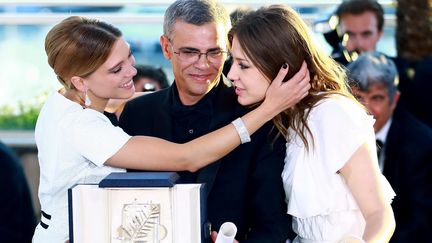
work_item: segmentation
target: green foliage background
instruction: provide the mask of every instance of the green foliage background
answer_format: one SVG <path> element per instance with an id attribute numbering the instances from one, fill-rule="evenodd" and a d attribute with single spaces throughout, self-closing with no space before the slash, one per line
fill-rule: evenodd
<path id="1" fill-rule="evenodd" d="M 37 119 L 41 108 L 45 99 L 41 97 L 36 98 L 37 101 L 25 102 L 19 102 L 17 106 L 7 105 L 0 107 L 0 130 L 34 130 Z M 47 96 L 43 95 L 45 98 Z"/>

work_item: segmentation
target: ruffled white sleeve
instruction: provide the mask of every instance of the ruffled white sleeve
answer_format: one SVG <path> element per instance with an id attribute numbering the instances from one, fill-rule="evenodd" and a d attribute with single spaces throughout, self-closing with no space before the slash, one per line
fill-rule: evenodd
<path id="1" fill-rule="evenodd" d="M 344 166 L 349 159 L 360 146 L 366 142 L 372 143 L 375 148 L 375 136 L 373 128 L 374 120 L 372 116 L 368 115 L 365 110 L 348 98 L 338 95 L 334 95 L 330 98 L 325 100 L 315 109 L 311 113 L 311 119 L 310 123 L 313 128 L 314 141 L 316 145 L 314 152 L 320 155 L 320 161 L 322 161 L 322 165 L 326 167 L 327 171 L 331 173 L 335 173 Z"/>
<path id="2" fill-rule="evenodd" d="M 339 95 L 334 95 L 323 101 L 313 108 L 308 119 L 308 124 L 313 136 L 314 143 L 309 145 L 311 150 L 307 152 L 298 136 L 292 136 L 287 146 L 287 153 L 285 161 L 285 167 L 282 175 L 286 194 L 288 201 L 288 213 L 299 218 L 304 218 L 319 215 L 324 215 L 332 212 L 359 208 L 342 178 L 336 171 L 342 168 L 357 149 L 366 142 L 374 146 L 375 138 L 373 127 L 374 119 L 367 114 L 365 110 L 349 99 Z"/>

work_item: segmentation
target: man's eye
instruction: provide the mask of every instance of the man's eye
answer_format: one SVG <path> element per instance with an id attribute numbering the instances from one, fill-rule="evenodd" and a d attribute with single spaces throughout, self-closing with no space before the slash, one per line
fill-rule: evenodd
<path id="1" fill-rule="evenodd" d="M 195 56 L 199 54 L 199 52 L 194 51 L 182 50 L 181 53 L 182 55 L 189 56 Z"/>
<path id="2" fill-rule="evenodd" d="M 384 97 L 380 96 L 376 96 L 378 97 L 372 97 L 372 99 L 371 100 L 375 102 L 380 102 L 384 100 Z"/>
<path id="3" fill-rule="evenodd" d="M 217 57 L 221 55 L 222 53 L 222 51 L 218 50 L 216 51 L 214 51 L 208 52 L 207 56 L 208 55 L 212 57 Z"/>
<path id="4" fill-rule="evenodd" d="M 371 37 L 371 35 L 369 34 L 362 34 L 361 37 L 366 39 Z"/>

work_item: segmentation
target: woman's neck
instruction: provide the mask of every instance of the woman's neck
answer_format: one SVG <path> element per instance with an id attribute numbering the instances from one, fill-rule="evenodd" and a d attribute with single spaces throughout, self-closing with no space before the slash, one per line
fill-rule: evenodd
<path id="1" fill-rule="evenodd" d="M 102 112 L 104 111 L 108 100 L 105 101 L 90 97 L 91 103 L 91 105 L 87 107 L 86 105 L 85 107 L 84 94 L 81 92 L 79 92 L 75 90 L 65 90 L 63 87 L 59 92 L 63 95 L 68 99 L 76 103 L 77 103 L 84 108 L 89 108 Z"/>

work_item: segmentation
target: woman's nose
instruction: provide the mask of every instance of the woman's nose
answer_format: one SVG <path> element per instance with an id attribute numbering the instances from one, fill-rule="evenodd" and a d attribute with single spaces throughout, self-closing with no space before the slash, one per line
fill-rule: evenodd
<path id="1" fill-rule="evenodd" d="M 234 65 L 231 65 L 231 66 L 227 75 L 227 78 L 233 81 L 234 80 L 235 80 L 237 75 L 236 74 L 234 68 L 235 70 Z"/>
<path id="2" fill-rule="evenodd" d="M 128 76 L 131 76 L 132 77 L 136 75 L 137 73 L 137 69 L 132 65 L 131 64 L 128 72 Z"/>

